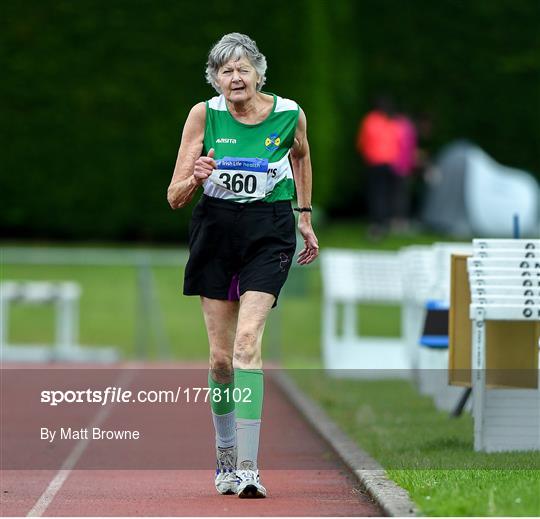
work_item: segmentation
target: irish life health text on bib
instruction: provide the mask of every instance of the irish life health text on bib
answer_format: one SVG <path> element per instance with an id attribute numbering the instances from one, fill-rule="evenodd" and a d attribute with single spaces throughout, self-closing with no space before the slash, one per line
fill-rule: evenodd
<path id="1" fill-rule="evenodd" d="M 257 198 L 261 198 L 266 195 L 266 191 L 268 164 L 268 159 L 233 157 L 225 157 L 216 161 L 217 167 L 208 178 L 219 186 L 240 196 Z"/>

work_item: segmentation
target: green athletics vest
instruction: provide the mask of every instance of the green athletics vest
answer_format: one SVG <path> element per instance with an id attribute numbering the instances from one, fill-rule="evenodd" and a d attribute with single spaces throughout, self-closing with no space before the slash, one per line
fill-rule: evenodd
<path id="1" fill-rule="evenodd" d="M 292 148 L 299 115 L 299 108 L 296 102 L 273 95 L 274 103 L 272 110 L 265 120 L 260 123 L 251 125 L 238 122 L 229 112 L 223 95 L 214 97 L 206 102 L 206 118 L 203 153 L 205 156 L 212 147 L 215 151 L 215 158 L 219 168 L 204 183 L 204 193 L 209 196 L 245 203 L 261 200 L 267 202 L 293 199 L 295 190 L 292 169 L 289 157 Z"/>

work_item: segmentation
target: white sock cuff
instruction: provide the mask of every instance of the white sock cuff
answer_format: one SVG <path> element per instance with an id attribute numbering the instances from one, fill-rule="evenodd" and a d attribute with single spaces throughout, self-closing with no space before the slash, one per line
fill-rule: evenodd
<path id="1" fill-rule="evenodd" d="M 228 448 L 236 445 L 236 421 L 235 412 L 234 410 L 230 412 L 222 415 L 215 414 L 212 410 L 212 415 L 216 436 L 216 446 L 223 448 Z"/>

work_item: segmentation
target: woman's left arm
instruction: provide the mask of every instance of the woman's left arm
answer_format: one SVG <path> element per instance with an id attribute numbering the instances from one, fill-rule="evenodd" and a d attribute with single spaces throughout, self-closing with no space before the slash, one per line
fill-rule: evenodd
<path id="1" fill-rule="evenodd" d="M 294 142 L 291 152 L 293 171 L 297 194 L 297 200 L 299 207 L 311 207 L 312 181 L 312 171 L 308 140 L 307 139 L 307 121 L 304 113 L 300 108 L 299 118 L 295 135 Z M 299 254 L 297 262 L 302 265 L 308 264 L 315 260 L 319 252 L 318 240 L 313 230 L 311 220 L 311 212 L 299 212 L 298 228 L 304 240 L 304 248 Z"/>

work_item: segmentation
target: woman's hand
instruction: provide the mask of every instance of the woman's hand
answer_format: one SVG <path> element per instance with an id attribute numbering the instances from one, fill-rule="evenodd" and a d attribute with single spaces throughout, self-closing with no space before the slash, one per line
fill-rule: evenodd
<path id="1" fill-rule="evenodd" d="M 298 228 L 304 240 L 304 247 L 298 256 L 297 263 L 301 265 L 306 265 L 314 261 L 317 257 L 319 253 L 319 247 L 317 238 L 313 230 L 311 222 L 311 217 L 310 213 L 300 213 L 298 225 Z"/>
<path id="2" fill-rule="evenodd" d="M 212 173 L 214 169 L 217 169 L 217 165 L 214 159 L 215 152 L 213 147 L 209 151 L 207 156 L 200 156 L 195 162 L 193 176 L 197 185 L 201 185 Z"/>

